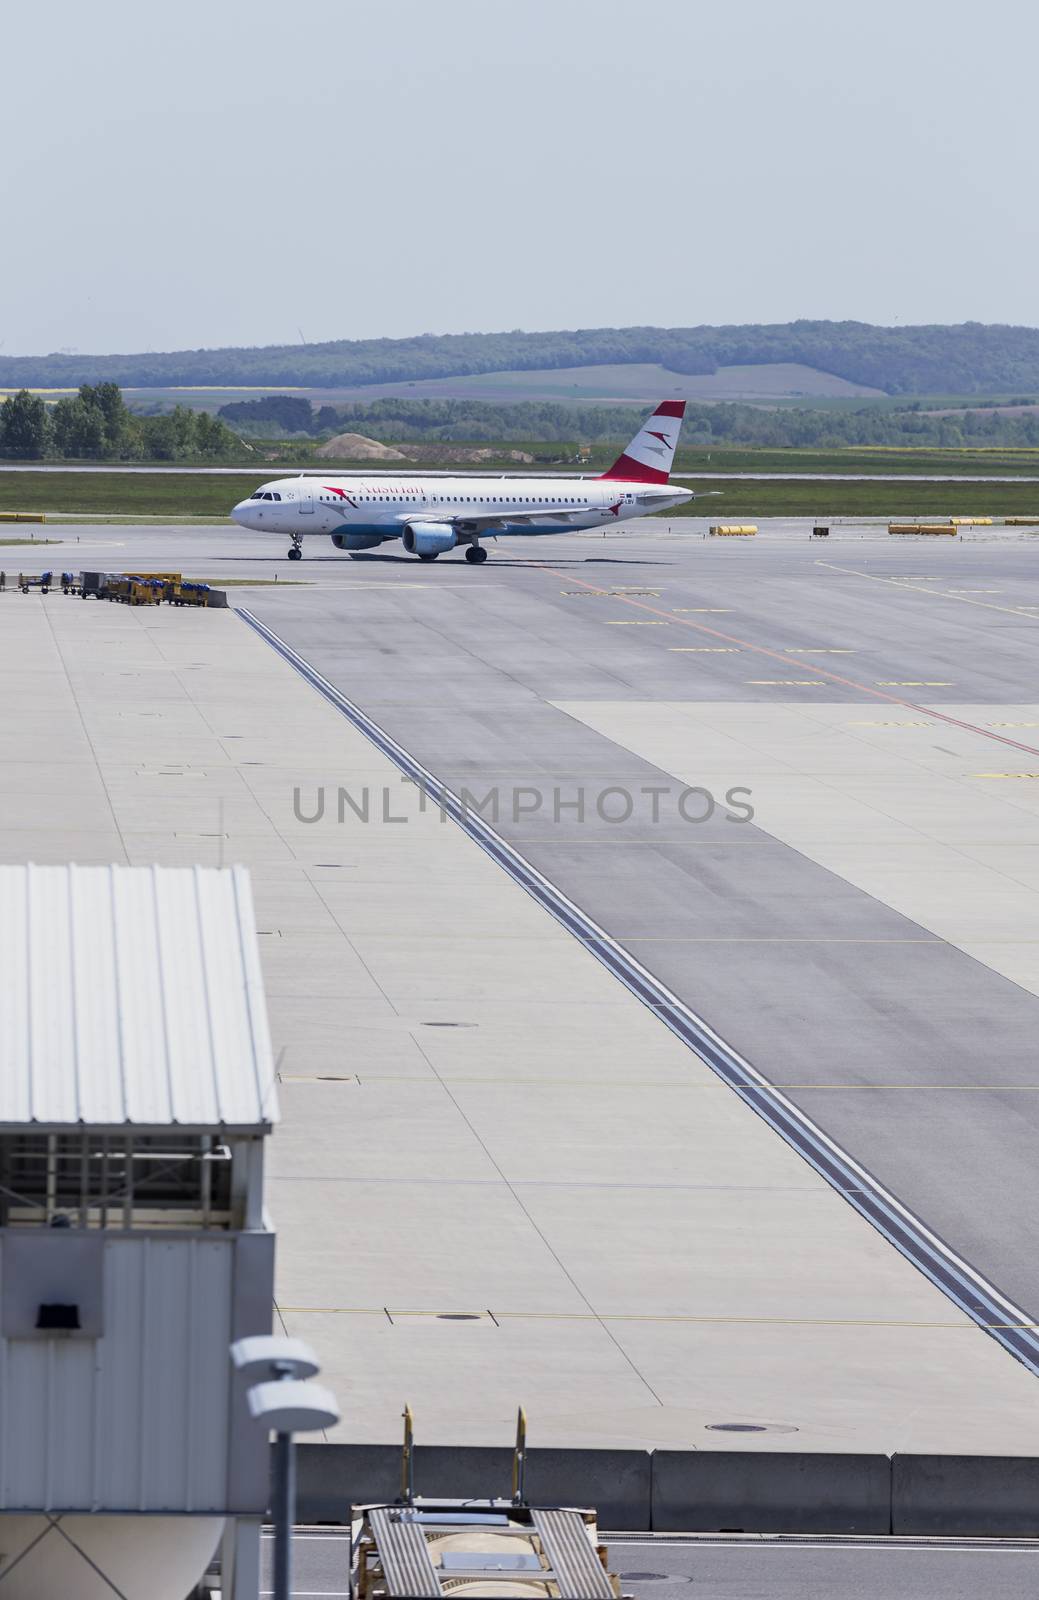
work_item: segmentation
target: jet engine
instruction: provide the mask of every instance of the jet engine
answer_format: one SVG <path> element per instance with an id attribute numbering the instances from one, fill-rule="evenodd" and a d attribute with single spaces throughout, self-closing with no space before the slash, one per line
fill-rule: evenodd
<path id="1" fill-rule="evenodd" d="M 448 523 L 415 521 L 407 524 L 402 534 L 402 541 L 406 552 L 420 556 L 437 555 L 453 548 L 457 543 L 457 538 L 453 528 Z"/>
<path id="2" fill-rule="evenodd" d="M 332 534 L 331 539 L 335 548 L 348 551 L 358 551 L 375 547 L 383 542 L 382 535 L 348 532 Z"/>

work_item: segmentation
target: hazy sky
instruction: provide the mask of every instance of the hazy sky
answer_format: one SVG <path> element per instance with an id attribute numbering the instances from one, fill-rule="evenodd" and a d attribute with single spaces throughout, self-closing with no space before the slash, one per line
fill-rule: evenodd
<path id="1" fill-rule="evenodd" d="M 839 0 L 345 0 L 182 0 L 161 7 L 134 0 L 57 0 L 5 8 L 3 27 L 3 155 L 0 159 L 0 349 L 4 354 L 155 349 L 284 342 L 447 331 L 854 318 L 881 323 L 980 320 L 1039 324 L 1039 207 L 1036 202 L 1038 9 L 1026 0 L 875 0 L 854 7 Z"/>

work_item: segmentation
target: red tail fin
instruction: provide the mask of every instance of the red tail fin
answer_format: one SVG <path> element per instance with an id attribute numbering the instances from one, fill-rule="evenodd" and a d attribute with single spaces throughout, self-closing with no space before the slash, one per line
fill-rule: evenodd
<path id="1" fill-rule="evenodd" d="M 685 409 L 685 401 L 663 401 L 647 421 L 628 447 L 602 476 L 606 479 L 615 479 L 647 483 L 666 483 L 669 479 Z"/>

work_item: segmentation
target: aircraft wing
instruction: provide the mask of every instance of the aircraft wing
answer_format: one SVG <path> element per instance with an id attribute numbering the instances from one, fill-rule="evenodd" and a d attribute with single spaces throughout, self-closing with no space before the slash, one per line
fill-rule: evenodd
<path id="1" fill-rule="evenodd" d="M 541 523 L 552 524 L 574 520 L 603 508 L 590 505 L 554 508 L 548 507 L 537 510 L 466 514 L 458 513 L 437 515 L 425 513 L 419 518 L 408 518 L 425 522 L 440 522 L 469 531 L 489 530 L 519 523 L 534 525 Z"/>

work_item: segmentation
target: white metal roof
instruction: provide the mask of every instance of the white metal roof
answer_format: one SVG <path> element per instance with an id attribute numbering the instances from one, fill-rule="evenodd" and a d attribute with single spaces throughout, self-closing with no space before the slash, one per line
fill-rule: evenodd
<path id="1" fill-rule="evenodd" d="M 245 869 L 30 866 L 0 866 L 0 1125 L 257 1127 L 277 1118 L 275 1081 L 249 878 Z"/>

